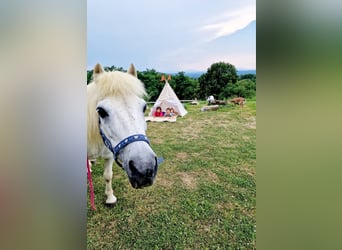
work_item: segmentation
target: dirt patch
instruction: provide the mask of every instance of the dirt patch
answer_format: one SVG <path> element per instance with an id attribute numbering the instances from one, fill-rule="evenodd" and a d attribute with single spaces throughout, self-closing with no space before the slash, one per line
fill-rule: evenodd
<path id="1" fill-rule="evenodd" d="M 174 183 L 174 181 L 167 178 L 168 177 L 162 176 L 158 176 L 156 180 L 156 183 L 164 188 L 172 188 L 172 187 Z"/>
<path id="2" fill-rule="evenodd" d="M 217 203 L 216 206 L 219 210 L 226 210 L 230 211 L 234 209 L 235 207 L 236 209 L 236 205 L 233 204 L 235 203 Z"/>
<path id="3" fill-rule="evenodd" d="M 256 129 L 256 118 L 254 117 L 250 117 L 248 120 L 247 124 L 246 122 L 246 127 L 250 128 L 251 129 Z"/>
<path id="4" fill-rule="evenodd" d="M 176 154 L 176 158 L 181 159 L 179 160 L 184 160 L 188 159 L 189 156 L 188 155 L 186 152 L 180 152 Z"/>
<path id="5" fill-rule="evenodd" d="M 207 172 L 206 170 L 206 174 L 212 182 L 217 183 L 220 181 L 220 180 L 215 173 L 210 171 L 209 169 Z"/>
<path id="6" fill-rule="evenodd" d="M 217 175 L 215 175 L 217 174 L 209 170 L 207 170 L 203 172 L 203 176 L 205 176 L 205 179 L 209 181 L 209 182 L 218 183 L 219 181 L 219 179 Z"/>
<path id="7" fill-rule="evenodd" d="M 198 229 L 199 233 L 202 234 L 210 232 L 210 229 L 211 225 L 209 225 L 201 224 Z"/>
<path id="8" fill-rule="evenodd" d="M 196 175 L 193 173 L 182 172 L 178 172 L 177 174 L 176 172 L 176 176 L 180 178 L 184 187 L 188 189 L 193 189 L 197 188 L 197 186 Z"/>

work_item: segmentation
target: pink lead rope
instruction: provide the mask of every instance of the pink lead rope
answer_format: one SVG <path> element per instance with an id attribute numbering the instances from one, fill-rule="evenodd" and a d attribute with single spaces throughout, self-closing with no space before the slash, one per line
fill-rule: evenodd
<path id="1" fill-rule="evenodd" d="M 89 161 L 87 157 L 87 170 L 88 174 L 87 172 L 89 186 L 90 196 L 90 200 L 91 206 L 93 210 L 97 210 L 96 209 L 94 201 L 94 190 L 93 188 L 91 174 L 90 170 Z"/>

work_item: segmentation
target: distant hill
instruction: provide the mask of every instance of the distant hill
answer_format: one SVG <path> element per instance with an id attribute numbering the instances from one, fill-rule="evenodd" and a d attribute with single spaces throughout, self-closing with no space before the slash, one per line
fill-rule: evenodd
<path id="1" fill-rule="evenodd" d="M 203 74 L 207 72 L 203 71 L 200 71 L 198 72 L 185 72 L 185 75 L 189 77 L 197 79 L 198 78 Z"/>
<path id="2" fill-rule="evenodd" d="M 198 78 L 203 74 L 207 72 L 205 71 L 199 71 L 197 72 L 185 72 L 185 75 L 189 77 L 197 79 Z M 256 70 L 237 70 L 237 74 L 239 75 L 250 74 L 256 74 Z"/>
<path id="3" fill-rule="evenodd" d="M 205 71 L 198 71 L 190 72 L 186 72 L 182 71 L 184 72 L 186 76 L 193 78 L 197 78 L 196 79 L 200 77 L 203 74 L 207 72 Z M 166 74 L 166 75 L 170 74 L 171 75 L 175 75 L 179 73 L 177 72 L 169 72 L 164 74 Z"/>
<path id="4" fill-rule="evenodd" d="M 256 70 L 237 70 L 237 74 L 239 75 L 252 74 L 256 74 Z"/>

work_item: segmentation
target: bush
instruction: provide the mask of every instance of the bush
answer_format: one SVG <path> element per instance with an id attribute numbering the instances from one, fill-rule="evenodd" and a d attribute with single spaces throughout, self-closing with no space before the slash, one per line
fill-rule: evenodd
<path id="1" fill-rule="evenodd" d="M 246 98 L 250 98 L 256 95 L 256 83 L 248 79 L 243 79 L 245 80 L 241 80 L 234 84 L 227 84 L 227 85 L 222 93 L 219 94 L 218 98 L 221 99 L 227 98 L 235 96 L 238 96 Z"/>

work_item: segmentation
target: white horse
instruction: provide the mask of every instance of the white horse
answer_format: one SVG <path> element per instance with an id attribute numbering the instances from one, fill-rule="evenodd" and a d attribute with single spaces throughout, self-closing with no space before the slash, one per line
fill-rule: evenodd
<path id="1" fill-rule="evenodd" d="M 112 167 L 114 160 L 123 168 L 127 175 L 131 184 L 135 188 L 140 188 L 152 185 L 156 175 L 158 167 L 156 155 L 151 148 L 145 133 L 147 127 L 144 116 L 144 112 L 146 108 L 146 103 L 142 98 L 146 93 L 143 83 L 137 77 L 137 73 L 132 63 L 127 73 L 118 71 L 108 72 L 104 71 L 101 65 L 97 64 L 94 69 L 94 81 L 87 85 L 87 98 L 88 102 L 87 115 L 87 158 L 93 160 L 101 156 L 105 161 L 104 165 L 105 193 L 107 198 L 105 203 L 109 205 L 115 204 L 117 200 L 113 193 L 112 184 Z"/>

